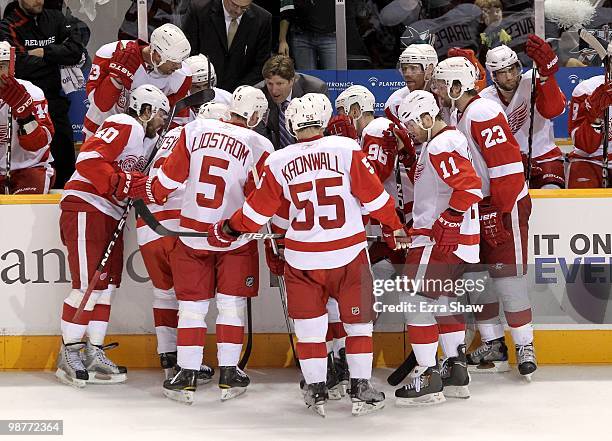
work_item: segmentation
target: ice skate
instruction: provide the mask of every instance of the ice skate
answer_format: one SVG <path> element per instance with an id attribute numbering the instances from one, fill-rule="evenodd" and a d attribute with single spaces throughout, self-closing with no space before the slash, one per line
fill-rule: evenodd
<path id="1" fill-rule="evenodd" d="M 246 392 L 246 388 L 250 384 L 250 380 L 247 374 L 239 368 L 235 366 L 220 366 L 219 388 L 221 389 L 221 400 L 224 401 L 234 398 Z"/>
<path id="2" fill-rule="evenodd" d="M 163 370 L 165 375 L 165 379 L 170 379 L 175 376 L 178 371 L 177 366 L 177 352 L 168 352 L 159 354 L 160 360 L 160 364 Z"/>
<path id="3" fill-rule="evenodd" d="M 500 338 L 486 342 L 482 342 L 480 346 L 471 353 L 467 355 L 468 370 L 472 373 L 498 373 L 511 371 L 508 361 L 508 349 L 505 343 L 504 336 Z"/>
<path id="4" fill-rule="evenodd" d="M 343 395 L 342 386 L 339 381 L 335 367 L 333 353 L 329 353 L 327 359 L 327 375 L 326 384 L 328 392 L 328 400 L 340 400 L 345 393 Z"/>
<path id="5" fill-rule="evenodd" d="M 466 350 L 466 345 L 463 344 L 458 347 L 458 357 L 450 357 L 442 361 L 441 368 L 441 376 L 444 389 L 443 390 L 444 396 L 448 398 L 461 398 L 466 399 L 470 397 L 469 386 L 470 379 L 467 367 Z"/>
<path id="6" fill-rule="evenodd" d="M 537 363 L 533 343 L 525 345 L 515 345 L 518 367 L 519 373 L 530 383 L 532 375 L 537 369 Z"/>
<path id="7" fill-rule="evenodd" d="M 374 412 L 383 409 L 385 405 L 385 394 L 374 389 L 368 379 L 360 379 L 350 378 L 350 393 L 352 404 L 352 416 L 359 416 Z"/>
<path id="8" fill-rule="evenodd" d="M 322 417 L 326 417 L 325 410 L 325 405 L 328 398 L 327 388 L 325 382 L 319 382 L 306 385 L 306 392 L 304 395 L 304 399 L 307 406 L 312 409 L 316 413 Z"/>
<path id="9" fill-rule="evenodd" d="M 350 378 L 350 374 L 346 357 L 346 353 L 345 348 L 339 349 L 339 358 L 334 358 L 334 362 L 336 373 L 339 383 L 341 396 L 345 396 L 347 392 L 348 387 Z"/>
<path id="10" fill-rule="evenodd" d="M 438 367 L 425 367 L 417 365 L 408 376 L 410 383 L 403 386 L 395 391 L 396 401 L 396 405 L 401 407 L 416 406 L 424 406 L 438 404 L 445 401 L 442 381 Z"/>
<path id="11" fill-rule="evenodd" d="M 85 343 L 77 342 L 78 343 L 62 344 L 58 355 L 57 364 L 57 369 L 55 374 L 59 381 L 65 384 L 79 388 L 85 387 L 89 376 L 88 372 L 84 365 L 80 355 L 80 351 L 85 345 Z"/>
<path id="12" fill-rule="evenodd" d="M 84 363 L 89 375 L 88 383 L 97 384 L 113 384 L 122 383 L 127 380 L 127 368 L 123 366 L 118 366 L 111 360 L 107 357 L 105 351 L 117 347 L 119 343 L 111 343 L 107 345 L 94 345 L 88 342 L 84 351 Z"/>
<path id="13" fill-rule="evenodd" d="M 189 405 L 193 404 L 195 392 L 197 388 L 197 382 L 198 370 L 183 369 L 177 366 L 179 370 L 172 378 L 164 381 L 163 386 L 163 394 L 169 399 Z"/>
<path id="14" fill-rule="evenodd" d="M 213 368 L 205 364 L 202 364 L 198 373 L 197 380 L 198 380 L 198 384 L 205 384 L 209 383 L 214 375 L 215 372 Z"/>

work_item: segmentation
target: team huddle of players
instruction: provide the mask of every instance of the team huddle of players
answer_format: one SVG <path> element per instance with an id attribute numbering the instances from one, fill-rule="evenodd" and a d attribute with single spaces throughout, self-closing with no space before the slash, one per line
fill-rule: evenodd
<path id="1" fill-rule="evenodd" d="M 528 155 L 532 73 L 523 74 L 516 54 L 504 45 L 488 51 L 486 65 L 494 84 L 482 90 L 484 73 L 469 50 L 455 49 L 439 64 L 434 48 L 424 43 L 408 46 L 398 61 L 407 86 L 391 95 L 385 106 L 386 119 L 374 117 L 374 95 L 364 86 L 350 86 L 337 97 L 334 116 L 331 102 L 319 93 L 293 99 L 285 112 L 286 127 L 296 142 L 279 151 L 253 129 L 264 119 L 269 104 L 261 90 L 243 85 L 231 93 L 215 88 L 214 70 L 204 55 L 189 57 L 191 46 L 180 29 L 168 23 L 153 31 L 150 45 L 135 40 L 106 44 L 96 54 L 87 85 L 90 104 L 84 124 L 86 138 L 61 202 L 60 235 L 67 250 L 73 288 L 63 303 L 61 324 L 62 338 L 56 373 L 61 382 L 82 388 L 88 383 L 125 382 L 128 370 L 108 358 L 104 344 L 114 291 L 121 281 L 123 245 L 121 237 L 87 298 L 90 280 L 130 199 L 142 199 L 163 227 L 192 236 L 160 236 L 139 219 L 137 226 L 138 243 L 153 285 L 153 314 L 161 365 L 165 369 L 164 396 L 192 404 L 198 383 L 211 381 L 215 371 L 202 363 L 207 329 L 205 319 L 213 298 L 217 307 L 216 334 L 221 400 L 243 394 L 251 380 L 238 365 L 243 343 L 247 299 L 258 295 L 259 265 L 257 241 L 242 236 L 266 227 L 284 236 L 275 243 L 265 240 L 266 261 L 271 271 L 285 280 L 288 315 L 293 319 L 305 404 L 324 417 L 326 401 L 350 394 L 354 416 L 383 409 L 385 395 L 370 384 L 373 359 L 373 276 L 455 280 L 488 276 L 487 289 L 470 295 L 470 303 L 484 306 L 475 316 L 483 343 L 466 355 L 464 315 L 440 308 L 415 308 L 404 315 L 415 361 L 406 383 L 395 392 L 398 405 L 440 404 L 447 397 L 469 398 L 469 370 L 508 372 L 508 350 L 499 313 L 501 303 L 516 349 L 519 374 L 529 377 L 536 369 L 531 310 L 526 281 L 527 237 L 531 203 L 524 174 L 529 167 L 531 187 L 563 189 L 565 182 L 561 152 L 554 143 L 551 119 L 564 111 L 566 101 L 555 80 L 557 58 L 547 42 L 530 35 L 526 49 L 537 69 L 532 155 Z M 577 86 L 570 120 L 575 146 L 568 179 L 577 186 L 600 179 L 602 115 L 612 101 L 612 90 L 598 76 Z M 52 133 L 41 92 L 3 75 L 0 94 L 12 111 L 17 134 L 13 136 L 13 157 L 38 155 L 37 166 L 48 171 L 48 143 Z M 158 135 L 177 101 L 204 88 L 214 90 L 214 100 L 179 113 L 161 140 Z M 424 289 L 416 293 L 404 293 L 401 300 L 417 305 L 447 305 L 456 300 L 455 293 Z M 380 233 L 381 240 L 368 248 L 365 231 Z M 7 61 L 0 42 L 0 72 Z M 445 358 L 437 359 L 438 341 Z M 12 80 L 11 94 L 2 87 Z M 21 99 L 10 98 L 19 89 Z"/>

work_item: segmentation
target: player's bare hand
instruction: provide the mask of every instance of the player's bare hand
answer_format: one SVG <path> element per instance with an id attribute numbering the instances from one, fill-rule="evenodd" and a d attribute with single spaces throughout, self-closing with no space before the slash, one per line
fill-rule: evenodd
<path id="1" fill-rule="evenodd" d="M 288 41 L 280 41 L 279 44 L 278 54 L 286 56 L 289 56 L 289 46 L 287 42 Z"/>
<path id="2" fill-rule="evenodd" d="M 32 56 L 39 57 L 44 57 L 44 48 L 36 48 L 28 51 L 28 54 Z"/>

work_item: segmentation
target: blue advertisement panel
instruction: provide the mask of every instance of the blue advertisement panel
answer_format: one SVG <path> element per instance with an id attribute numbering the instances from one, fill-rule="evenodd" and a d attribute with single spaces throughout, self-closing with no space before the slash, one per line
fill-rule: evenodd
<path id="1" fill-rule="evenodd" d="M 333 103 L 338 94 L 347 87 L 356 84 L 366 86 L 376 96 L 376 114 L 382 115 L 384 103 L 393 92 L 404 86 L 403 80 L 398 70 L 356 70 L 352 71 L 310 71 L 304 72 L 325 80 L 329 89 L 330 99 Z M 603 73 L 603 69 L 595 67 L 585 68 L 561 68 L 556 75 L 557 82 L 569 101 L 573 90 L 579 82 Z M 554 120 L 555 138 L 568 138 L 567 124 L 568 112 L 566 112 Z"/>
<path id="2" fill-rule="evenodd" d="M 349 86 L 357 84 L 365 86 L 372 91 L 376 98 L 376 114 L 382 115 L 385 101 L 393 92 L 403 87 L 404 83 L 399 71 L 390 69 L 391 70 L 363 70 L 341 71 L 306 71 L 305 73 L 319 77 L 328 84 L 330 99 L 333 103 L 338 94 Z M 560 87 L 568 99 L 568 103 L 573 90 L 578 83 L 584 80 L 603 73 L 603 68 L 589 67 L 587 68 L 561 68 L 556 77 Z M 70 94 L 69 97 L 71 101 L 70 116 L 73 129 L 75 142 L 82 142 L 82 126 L 88 103 L 85 90 L 83 89 Z M 554 120 L 555 138 L 568 138 L 567 125 L 568 113 L 566 112 Z"/>

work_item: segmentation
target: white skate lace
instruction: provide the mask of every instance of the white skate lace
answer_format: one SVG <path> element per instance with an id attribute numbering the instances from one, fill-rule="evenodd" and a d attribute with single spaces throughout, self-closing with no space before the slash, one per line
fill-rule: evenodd
<path id="1" fill-rule="evenodd" d="M 492 346 L 489 342 L 484 342 L 471 354 L 474 356 L 478 356 L 490 351 L 490 350 Z"/>
<path id="2" fill-rule="evenodd" d="M 448 362 L 449 360 L 450 359 L 446 358 L 442 360 L 441 361 L 441 369 L 440 371 L 441 377 L 445 378 L 446 377 L 450 375 L 450 363 Z"/>
<path id="3" fill-rule="evenodd" d="M 106 355 L 104 349 L 96 346 L 94 346 L 96 352 L 95 357 L 98 361 L 99 362 L 113 369 L 117 369 L 117 368 L 116 364 L 109 359 Z"/>
<path id="4" fill-rule="evenodd" d="M 79 351 L 70 351 L 66 349 L 65 350 L 67 354 L 66 357 L 68 365 L 74 370 L 77 371 L 85 370 L 85 367 L 80 356 Z"/>
<path id="5" fill-rule="evenodd" d="M 535 360 L 535 356 L 534 352 L 533 347 L 532 345 L 526 345 L 522 346 L 517 346 L 518 355 L 519 361 L 519 363 L 528 362 L 532 362 Z"/>
<path id="6" fill-rule="evenodd" d="M 413 378 L 411 383 L 407 385 L 408 390 L 409 389 L 414 389 L 416 393 L 417 392 L 420 392 L 424 382 L 422 374 L 417 377 Z"/>

